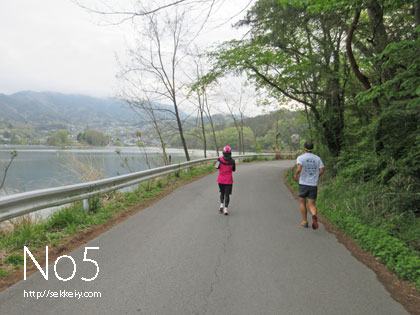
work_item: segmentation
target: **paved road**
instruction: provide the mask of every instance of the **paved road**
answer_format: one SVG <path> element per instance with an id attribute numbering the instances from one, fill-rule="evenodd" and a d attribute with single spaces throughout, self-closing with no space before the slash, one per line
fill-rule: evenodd
<path id="1" fill-rule="evenodd" d="M 359 262 L 321 226 L 319 230 L 299 228 L 298 203 L 283 184 L 282 171 L 294 163 L 289 160 L 240 165 L 237 169 L 229 217 L 218 213 L 218 194 L 215 173 L 183 187 L 85 245 L 101 249 L 88 251 L 87 258 L 96 260 L 100 268 L 99 276 L 92 282 L 83 282 L 80 277 L 92 278 L 97 270 L 93 263 L 83 261 L 84 247 L 70 253 L 77 265 L 75 278 L 66 282 L 58 281 L 54 275 L 54 264 L 50 265 L 48 282 L 38 273 L 0 293 L 0 314 L 246 314 L 406 314 L 404 308 L 393 300 L 372 271 Z M 39 298 L 24 297 L 25 292 L 45 292 L 61 294 L 71 292 L 101 292 L 101 298 L 81 298 L 61 297 Z M 63 278 L 71 277 L 73 266 L 68 258 L 62 258 L 57 265 L 57 272 Z"/>

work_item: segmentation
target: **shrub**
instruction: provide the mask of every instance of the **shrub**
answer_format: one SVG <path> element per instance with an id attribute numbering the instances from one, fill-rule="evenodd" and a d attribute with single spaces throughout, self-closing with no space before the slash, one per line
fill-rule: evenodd
<path id="1" fill-rule="evenodd" d="M 18 266 L 23 264 L 24 263 L 24 259 L 23 255 L 17 254 L 12 254 L 8 256 L 7 256 L 5 260 L 3 261 L 7 264 L 11 264 L 15 266 Z"/>

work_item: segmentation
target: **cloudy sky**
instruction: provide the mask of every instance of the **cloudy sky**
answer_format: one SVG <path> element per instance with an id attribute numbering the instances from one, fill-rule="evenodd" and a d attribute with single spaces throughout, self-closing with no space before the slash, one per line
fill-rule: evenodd
<path id="1" fill-rule="evenodd" d="M 118 85 L 115 76 L 119 70 L 116 60 L 116 55 L 123 59 L 126 48 L 126 41 L 130 36 L 132 27 L 130 22 L 112 26 L 104 25 L 104 17 L 89 13 L 77 6 L 70 0 L 17 0 L 9 1 L 5 0 L 0 2 L 0 93 L 9 94 L 24 90 L 43 91 L 52 91 L 64 93 L 78 93 L 102 97 L 113 96 L 117 94 Z M 212 41 L 216 40 L 220 41 L 242 36 L 243 31 L 233 31 L 230 25 L 239 19 L 240 15 L 232 21 L 227 21 L 227 17 L 237 14 L 249 4 L 250 0 L 225 0 L 223 7 L 218 7 L 212 21 L 212 28 L 204 32 L 203 36 L 208 40 Z M 223 22 L 227 22 L 222 27 L 213 28 Z"/>

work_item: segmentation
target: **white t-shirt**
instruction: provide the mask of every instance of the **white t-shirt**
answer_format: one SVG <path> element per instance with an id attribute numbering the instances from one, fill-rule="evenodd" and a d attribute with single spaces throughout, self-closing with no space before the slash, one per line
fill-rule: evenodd
<path id="1" fill-rule="evenodd" d="M 306 153 L 301 155 L 297 158 L 297 164 L 302 164 L 302 170 L 300 174 L 299 184 L 303 185 L 312 186 L 317 186 L 319 178 L 319 169 L 325 167 L 320 157 L 312 153 Z"/>

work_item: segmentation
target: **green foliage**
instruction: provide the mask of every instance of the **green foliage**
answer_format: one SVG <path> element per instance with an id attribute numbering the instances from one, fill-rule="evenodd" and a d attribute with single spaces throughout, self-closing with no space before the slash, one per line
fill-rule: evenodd
<path id="1" fill-rule="evenodd" d="M 298 137 L 304 137 L 307 126 L 305 122 L 301 123 L 301 112 L 283 109 L 254 117 L 248 117 L 243 120 L 243 131 L 244 135 L 245 151 L 253 151 L 260 153 L 266 150 L 270 151 L 274 150 L 276 134 L 279 133 L 279 145 L 282 150 L 294 150 L 298 149 L 297 143 L 293 142 L 292 135 L 298 135 Z M 238 132 L 232 120 L 223 121 L 219 120 L 217 124 L 215 122 L 216 137 L 219 145 L 226 144 L 232 147 L 234 151 L 239 151 L 239 139 Z M 186 141 L 189 148 L 203 149 L 202 130 L 197 127 L 188 130 L 185 135 Z M 212 150 L 216 149 L 213 139 L 211 128 L 208 122 L 206 126 L 207 149 Z M 171 146 L 180 146 L 181 142 L 179 136 L 177 135 L 168 141 Z"/>
<path id="2" fill-rule="evenodd" d="M 47 222 L 47 229 L 52 231 L 66 228 L 70 225 L 74 224 L 81 225 L 88 221 L 89 217 L 81 205 L 77 205 L 70 208 L 65 208 L 52 214 L 50 218 Z"/>
<path id="3" fill-rule="evenodd" d="M 82 143 L 86 143 L 90 145 L 97 146 L 105 146 L 109 144 L 110 138 L 102 133 L 102 132 L 95 130 L 87 130 L 87 131 L 83 133 L 79 133 L 77 137 L 77 140 Z"/>
<path id="4" fill-rule="evenodd" d="M 245 158 L 241 160 L 242 162 L 247 163 L 258 161 L 267 161 L 272 160 L 272 158 L 264 157 L 255 157 L 251 158 Z"/>
<path id="5" fill-rule="evenodd" d="M 347 234 L 356 240 L 361 247 L 373 254 L 390 269 L 394 271 L 402 279 L 415 283 L 419 283 L 420 275 L 420 234 L 418 230 L 420 219 L 415 217 L 408 207 L 403 214 L 391 213 L 387 208 L 397 206 L 388 203 L 393 197 L 388 190 L 383 191 L 384 188 L 379 189 L 372 185 L 352 186 L 339 182 L 325 188 L 320 195 L 318 203 L 320 212 Z"/>
<path id="6" fill-rule="evenodd" d="M 52 135 L 52 136 L 48 138 L 47 143 L 48 145 L 57 146 L 67 145 L 70 143 L 69 134 L 67 130 L 60 130 L 56 132 Z"/>
<path id="7" fill-rule="evenodd" d="M 102 206 L 102 204 L 99 196 L 95 196 L 88 199 L 89 209 L 89 213 L 98 213 Z"/>
<path id="8" fill-rule="evenodd" d="M 4 261 L 6 264 L 10 264 L 16 266 L 22 265 L 24 263 L 24 259 L 23 255 L 17 254 L 12 254 L 8 256 L 7 256 Z"/>
<path id="9" fill-rule="evenodd" d="M 257 141 L 256 140 L 255 147 L 255 152 L 257 153 L 261 153 L 263 152 L 261 143 Z"/>
<path id="10" fill-rule="evenodd" d="M 6 277 L 10 274 L 9 273 L 6 269 L 0 269 L 0 277 Z"/>
<path id="11" fill-rule="evenodd" d="M 245 19 L 237 25 L 248 25 L 250 35 L 247 39 L 226 42 L 208 54 L 213 63 L 212 70 L 204 80 L 208 85 L 227 73 L 244 74 L 258 87 L 266 89 L 280 103 L 286 99 L 307 105 L 308 121 L 311 125 L 311 136 L 319 145 L 324 159 L 346 178 L 355 181 L 374 181 L 383 184 L 401 183 L 402 178 L 406 176 L 405 186 L 420 180 L 419 161 L 420 148 L 419 144 L 420 82 L 420 27 L 416 24 L 414 3 L 410 1 L 395 1 L 387 0 L 377 3 L 377 7 L 362 1 L 302 0 L 260 0 L 248 11 Z M 357 12 L 361 14 L 351 45 L 355 63 L 371 86 L 368 90 L 353 73 L 354 67 L 349 68 L 350 59 L 346 47 L 346 33 Z M 273 137 L 274 130 L 268 130 L 264 136 L 256 136 L 256 141 L 264 146 L 268 145 Z M 291 144 L 282 144 L 287 147 Z"/>
<path id="12" fill-rule="evenodd" d="M 213 65 L 207 84 L 227 73 L 244 74 L 259 88 L 264 88 L 280 103 L 287 99 L 306 105 L 310 139 L 315 141 L 317 154 L 321 156 L 326 166 L 326 178 L 335 178 L 334 182 L 324 183 L 324 190 L 320 195 L 320 210 L 326 217 L 349 235 L 357 240 L 361 246 L 375 255 L 402 278 L 417 284 L 420 289 L 419 262 L 420 240 L 420 70 L 420 27 L 414 14 L 418 8 L 418 2 L 388 0 L 376 2 L 377 8 L 363 1 L 303 0 L 260 0 L 249 10 L 245 19 L 238 24 L 248 26 L 250 36 L 244 40 L 226 42 L 210 54 Z M 350 60 L 346 45 L 347 31 L 358 12 L 360 16 L 351 44 L 354 60 Z M 263 136 L 254 128 L 257 142 L 264 147 L 270 144 L 279 128 L 265 130 Z M 354 64 L 362 73 L 370 88 L 355 75 Z M 297 186 L 289 172 L 288 180 L 296 190 Z M 291 129 L 288 125 L 281 133 L 287 133 Z M 292 144 L 281 143 L 282 149 Z"/>
<path id="13" fill-rule="evenodd" d="M 320 191 L 317 203 L 319 212 L 328 220 L 356 241 L 362 248 L 375 256 L 390 269 L 394 271 L 401 279 L 406 280 L 416 285 L 420 290 L 420 218 L 416 217 L 410 207 L 402 207 L 399 203 L 404 199 L 393 200 L 400 195 L 385 186 L 379 186 L 373 183 L 353 184 L 339 179 L 332 182 L 324 182 Z M 289 171 L 287 178 L 289 183 L 297 190 L 297 185 L 292 178 L 293 171 Z"/>
<path id="14" fill-rule="evenodd" d="M 47 237 L 45 229 L 43 224 L 38 225 L 28 222 L 26 222 L 19 225 L 14 228 L 12 233 L 4 237 L 0 240 L 0 248 L 5 247 L 9 247 L 15 250 L 21 249 L 25 246 L 31 247 L 32 246 L 37 246 L 43 244 Z"/>
<path id="15" fill-rule="evenodd" d="M 148 199 L 154 198 L 163 192 L 163 188 L 169 185 L 176 185 L 180 182 L 215 170 L 213 164 L 200 167 L 192 168 L 187 171 L 179 172 L 178 176 L 173 175 L 167 180 L 158 180 L 156 183 L 150 182 L 140 184 L 136 190 L 122 193 L 116 192 L 112 194 L 112 198 L 113 202 L 105 204 L 105 199 L 97 197 L 91 198 L 92 201 L 98 198 L 96 211 L 91 211 L 90 214 L 83 210 L 82 202 L 75 203 L 72 207 L 62 209 L 52 214 L 46 221 L 37 224 L 28 220 L 20 224 L 16 224 L 12 232 L 8 232 L 0 231 L 0 249 L 7 249 L 7 251 L 21 251 L 24 246 L 28 246 L 32 252 L 37 248 L 48 245 L 53 246 L 57 246 L 61 241 L 65 235 L 73 235 L 90 226 L 103 224 L 113 217 L 114 213 L 127 210 L 127 208 L 134 206 Z M 12 264 L 18 268 L 21 263 L 21 255 L 17 253 L 11 253 L 4 262 Z M 4 277 L 8 275 L 8 271 L 4 269 L 0 269 L 0 276 Z"/>
<path id="16" fill-rule="evenodd" d="M 213 62 L 213 67 L 209 77 L 215 79 L 227 73 L 246 73 L 249 80 L 255 84 L 257 88 L 266 90 L 280 103 L 293 101 L 306 106 L 310 111 L 312 122 L 317 127 L 320 138 L 334 156 L 338 155 L 344 143 L 343 133 L 344 125 L 344 108 L 345 96 L 342 92 L 349 81 L 350 73 L 345 70 L 345 60 L 341 46 L 337 44 L 336 38 L 344 38 L 345 30 L 341 25 L 345 24 L 344 18 L 348 15 L 332 12 L 326 15 L 322 12 L 308 12 L 305 7 L 296 5 L 283 5 L 275 0 L 267 1 L 257 1 L 252 9 L 248 11 L 246 19 L 239 24 L 249 26 L 251 37 L 244 40 L 226 42 L 219 46 L 217 50 L 209 54 Z"/>
<path id="17" fill-rule="evenodd" d="M 299 184 L 294 180 L 294 177 L 293 177 L 296 171 L 296 164 L 292 169 L 287 172 L 286 177 L 287 181 L 292 188 L 293 188 L 297 193 Z"/>

